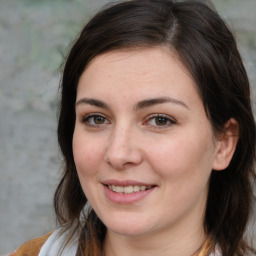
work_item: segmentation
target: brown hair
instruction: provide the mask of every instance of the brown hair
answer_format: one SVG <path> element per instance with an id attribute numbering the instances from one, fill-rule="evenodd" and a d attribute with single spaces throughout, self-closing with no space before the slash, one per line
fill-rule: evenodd
<path id="1" fill-rule="evenodd" d="M 196 1 L 140 0 L 122 2 L 109 7 L 95 15 L 84 28 L 71 50 L 65 64 L 61 85 L 61 100 L 58 130 L 58 137 L 60 148 L 64 157 L 64 170 L 62 178 L 55 194 L 54 203 L 58 221 L 68 229 L 75 224 L 80 233 L 79 245 L 77 255 L 99 255 L 106 230 L 104 225 L 92 209 L 85 222 L 80 220 L 87 200 L 80 185 L 73 157 L 72 146 L 72 140 L 75 122 L 75 104 L 78 81 L 89 62 L 96 56 L 108 51 L 163 45 L 175 49 L 183 63 L 187 68 L 197 84 L 206 112 L 214 130 L 221 131 L 226 121 L 232 117 L 237 120 L 239 127 L 239 139 L 235 153 L 229 166 L 221 172 L 212 171 L 204 225 L 206 231 L 218 243 L 224 256 L 240 256 L 250 252 L 250 248 L 243 238 L 252 208 L 253 197 L 252 184 L 256 177 L 253 168 L 255 157 L 255 124 L 251 106 L 249 81 L 232 33 L 213 8 L 207 4 Z"/>

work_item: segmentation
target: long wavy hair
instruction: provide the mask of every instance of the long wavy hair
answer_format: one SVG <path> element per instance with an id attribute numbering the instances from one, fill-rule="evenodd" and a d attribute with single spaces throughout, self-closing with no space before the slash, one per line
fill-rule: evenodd
<path id="1" fill-rule="evenodd" d="M 142 47 L 167 46 L 175 50 L 195 81 L 207 115 L 214 131 L 221 131 L 226 121 L 232 117 L 237 120 L 239 127 L 239 138 L 236 150 L 229 166 L 221 172 L 212 171 L 210 179 L 209 191 L 204 222 L 205 230 L 219 246 L 224 256 L 240 256 L 248 254 L 253 251 L 244 240 L 244 235 L 252 208 L 253 200 L 253 183 L 256 179 L 253 167 L 255 160 L 255 124 L 251 105 L 249 81 L 232 32 L 210 4 L 194 1 L 148 0 L 135 0 L 121 2 L 107 7 L 98 13 L 86 24 L 73 46 L 65 62 L 60 88 L 61 92 L 61 98 L 58 128 L 58 141 L 64 160 L 63 175 L 55 193 L 54 204 L 58 222 L 67 230 L 75 226 L 75 231 L 79 232 L 79 242 L 77 255 L 93 256 L 100 255 L 106 231 L 106 227 L 97 216 L 93 208 L 87 216 L 84 211 L 87 200 L 79 181 L 72 151 L 72 143 L 75 121 L 75 104 L 78 82 L 81 75 L 93 58 L 105 52 Z"/>

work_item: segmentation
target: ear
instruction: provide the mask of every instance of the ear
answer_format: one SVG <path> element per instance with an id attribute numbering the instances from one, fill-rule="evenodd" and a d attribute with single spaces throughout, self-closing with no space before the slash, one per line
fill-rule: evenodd
<path id="1" fill-rule="evenodd" d="M 223 170 L 227 168 L 232 158 L 236 148 L 239 137 L 239 127 L 238 123 L 234 118 L 230 118 L 226 123 L 224 126 L 223 132 L 219 135 L 218 136 L 216 143 L 215 159 L 214 160 L 212 169 L 215 170 Z"/>

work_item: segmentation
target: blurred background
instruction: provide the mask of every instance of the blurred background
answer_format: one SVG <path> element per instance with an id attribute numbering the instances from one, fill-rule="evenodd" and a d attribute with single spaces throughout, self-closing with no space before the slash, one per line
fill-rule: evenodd
<path id="1" fill-rule="evenodd" d="M 57 123 L 57 109 L 58 89 L 60 74 L 58 70 L 62 60 L 85 22 L 101 7 L 111 1 L 95 0 L 0 0 L 0 255 L 4 255 L 32 237 L 38 236 L 55 228 L 55 219 L 52 206 L 53 194 L 61 172 L 61 158 L 58 151 L 56 131 Z M 235 33 L 253 89 L 255 111 L 256 77 L 256 0 L 213 0 L 214 5 Z M 256 240 L 256 227 L 251 225 Z"/>

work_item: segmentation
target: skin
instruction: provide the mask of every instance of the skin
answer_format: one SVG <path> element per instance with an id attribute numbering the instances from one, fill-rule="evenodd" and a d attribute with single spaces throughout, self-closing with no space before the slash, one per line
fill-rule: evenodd
<path id="1" fill-rule="evenodd" d="M 206 237 L 203 225 L 209 179 L 212 169 L 222 169 L 227 165 L 232 155 L 234 144 L 231 151 L 230 141 L 215 138 L 194 81 L 173 50 L 163 47 L 156 47 L 137 50 L 111 52 L 95 57 L 83 73 L 78 84 L 76 110 L 76 120 L 73 141 L 73 148 L 74 158 L 82 188 L 91 205 L 99 217 L 107 227 L 107 233 L 104 245 L 105 255 L 147 255 L 189 256 L 195 253 L 202 244 Z M 104 182 L 110 179 L 125 181 L 130 180 L 154 185 L 153 189 L 143 198 L 132 203 L 117 203 L 112 201 L 106 196 Z M 158 99 L 153 103 L 148 99 Z M 230 154 L 224 153 L 230 148 Z M 163 119 L 157 118 L 159 113 Z M 236 124 L 231 120 L 228 124 Z"/>

